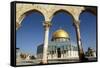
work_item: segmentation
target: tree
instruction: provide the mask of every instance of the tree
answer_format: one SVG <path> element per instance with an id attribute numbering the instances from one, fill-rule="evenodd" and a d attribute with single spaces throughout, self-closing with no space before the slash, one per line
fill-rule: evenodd
<path id="1" fill-rule="evenodd" d="M 21 52 L 20 57 L 24 60 L 25 60 L 27 56 L 26 54 L 22 54 Z"/>
<path id="2" fill-rule="evenodd" d="M 31 60 L 36 59 L 34 56 L 30 56 L 30 58 Z"/>

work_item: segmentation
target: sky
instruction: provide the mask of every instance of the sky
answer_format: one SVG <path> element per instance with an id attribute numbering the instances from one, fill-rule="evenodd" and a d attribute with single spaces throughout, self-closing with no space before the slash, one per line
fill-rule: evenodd
<path id="1" fill-rule="evenodd" d="M 36 54 L 37 48 L 37 46 L 43 43 L 44 35 L 44 29 L 43 24 L 44 20 L 44 16 L 38 12 L 32 12 L 32 13 L 25 17 L 21 24 L 21 27 L 15 32 L 17 33 L 16 36 L 16 47 L 21 49 L 22 52 L 28 52 L 26 53 Z M 89 47 L 90 47 L 96 50 L 96 15 L 95 17 L 92 13 L 86 12 L 85 12 L 81 14 L 80 17 L 80 27 L 81 35 L 82 45 L 85 52 L 88 48 Z M 77 45 L 75 28 L 74 27 L 72 24 L 73 22 L 71 17 L 68 13 L 64 12 L 60 12 L 55 15 L 53 17 L 51 21 L 52 25 L 50 29 L 49 40 L 50 41 L 52 37 L 53 32 L 54 32 L 59 29 L 61 28 L 68 32 L 70 36 L 70 40 L 72 45 Z"/>

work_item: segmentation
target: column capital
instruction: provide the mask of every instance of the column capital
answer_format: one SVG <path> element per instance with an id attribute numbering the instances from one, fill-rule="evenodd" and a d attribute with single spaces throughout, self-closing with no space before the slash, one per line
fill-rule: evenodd
<path id="1" fill-rule="evenodd" d="M 16 31 L 19 27 L 20 29 L 21 24 L 20 24 L 16 22 Z"/>
<path id="2" fill-rule="evenodd" d="M 50 21 L 45 21 L 43 24 L 43 25 L 45 28 L 49 28 L 51 25 Z"/>
<path id="3" fill-rule="evenodd" d="M 74 23 L 73 23 L 75 27 L 80 28 L 80 20 L 74 20 Z"/>

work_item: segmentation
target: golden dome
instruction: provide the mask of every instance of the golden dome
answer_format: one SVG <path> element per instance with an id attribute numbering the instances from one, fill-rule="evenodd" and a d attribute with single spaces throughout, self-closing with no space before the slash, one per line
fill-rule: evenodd
<path id="1" fill-rule="evenodd" d="M 57 30 L 57 31 L 53 33 L 53 38 L 52 36 L 53 40 L 55 38 L 69 38 L 69 34 L 64 30 L 62 29 L 61 29 Z"/>

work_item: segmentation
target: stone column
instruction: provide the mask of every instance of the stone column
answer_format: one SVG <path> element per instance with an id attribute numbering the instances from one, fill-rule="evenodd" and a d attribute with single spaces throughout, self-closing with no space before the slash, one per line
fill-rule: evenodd
<path id="1" fill-rule="evenodd" d="M 78 49 L 79 59 L 80 61 L 84 61 L 85 59 L 84 58 L 84 54 L 82 44 L 80 32 L 80 21 L 75 21 L 74 24 L 76 32 L 77 42 Z"/>
<path id="2" fill-rule="evenodd" d="M 49 33 L 49 29 L 51 25 L 52 24 L 48 21 L 45 21 L 43 24 L 45 33 L 44 37 L 44 41 L 43 52 L 43 57 L 42 62 L 43 64 L 47 64 L 47 59 L 48 47 L 48 43 Z"/>

